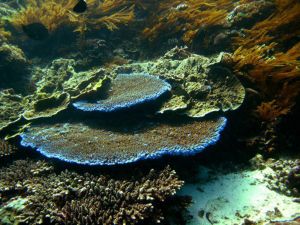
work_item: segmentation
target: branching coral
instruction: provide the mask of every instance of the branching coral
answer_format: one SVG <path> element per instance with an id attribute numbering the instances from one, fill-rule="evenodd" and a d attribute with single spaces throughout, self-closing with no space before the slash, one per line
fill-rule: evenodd
<path id="1" fill-rule="evenodd" d="M 6 141 L 1 139 L 0 140 L 0 160 L 3 157 L 11 155 L 15 153 L 18 149 L 16 146 L 12 145 Z"/>
<path id="2" fill-rule="evenodd" d="M 15 27 L 20 28 L 25 25 L 38 22 L 43 24 L 50 32 L 54 31 L 62 25 L 73 25 L 75 31 L 79 32 L 82 36 L 89 28 L 94 30 L 102 28 L 106 28 L 110 30 L 115 30 L 121 25 L 125 25 L 134 19 L 133 7 L 126 7 L 116 10 L 115 9 L 116 5 L 114 5 L 105 12 L 102 7 L 107 1 L 102 2 L 94 0 L 87 0 L 88 8 L 87 12 L 79 15 L 73 12 L 72 9 L 77 2 L 74 0 L 52 0 L 48 1 L 42 0 L 27 0 L 26 5 L 11 18 L 11 22 Z"/>
<path id="3" fill-rule="evenodd" d="M 14 219 L 16 223 L 20 222 L 23 224 L 59 224 L 63 225 L 76 224 L 136 224 L 148 218 L 155 218 L 159 216 L 154 209 L 156 203 L 161 203 L 174 194 L 182 186 L 183 182 L 179 180 L 175 172 L 168 167 L 161 170 L 151 170 L 148 172 L 137 175 L 133 178 L 112 178 L 107 175 L 93 175 L 88 173 L 82 174 L 65 170 L 61 172 L 55 172 L 53 166 L 43 161 L 23 160 L 19 160 L 14 162 L 11 166 L 0 171 L 0 194 L 6 202 L 10 202 L 8 198 L 19 199 L 21 193 L 25 206 Z M 0 217 L 0 223 L 4 221 Z"/>

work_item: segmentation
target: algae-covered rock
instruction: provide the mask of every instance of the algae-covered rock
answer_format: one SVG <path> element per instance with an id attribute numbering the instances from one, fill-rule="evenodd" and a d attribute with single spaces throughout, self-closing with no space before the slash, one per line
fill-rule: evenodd
<path id="1" fill-rule="evenodd" d="M 105 82 L 109 80 L 105 75 L 103 70 L 99 69 L 81 72 L 77 72 L 74 68 L 76 64 L 74 59 L 57 59 L 52 62 L 51 65 L 45 68 L 35 68 L 32 79 L 36 84 L 36 91 L 31 95 L 26 97 L 29 103 L 25 106 L 26 110 L 24 114 L 25 119 L 29 120 L 46 117 L 51 117 L 64 110 L 67 108 L 72 100 L 90 95 L 95 94 L 101 89 Z"/>
<path id="2" fill-rule="evenodd" d="M 191 117 L 203 117 L 211 112 L 222 111 L 224 112 L 237 109 L 242 103 L 245 96 L 245 92 L 244 88 L 239 81 L 231 71 L 223 65 L 223 53 L 210 58 L 190 53 L 184 49 L 176 48 L 168 52 L 162 57 L 155 61 L 150 61 L 146 62 L 129 64 L 115 68 L 115 73 L 132 72 L 147 73 L 157 75 L 166 80 L 172 85 L 172 96 L 169 101 L 161 108 L 160 112 L 171 111 L 178 111 Z"/>
<path id="3" fill-rule="evenodd" d="M 8 125 L 17 121 L 21 119 L 21 116 L 24 111 L 23 103 L 24 101 L 22 96 L 14 93 L 15 92 L 11 89 L 7 89 L 7 90 L 0 91 L 0 103 L 1 101 L 0 108 L 0 131 L 4 128 L 8 126 Z"/>
<path id="4" fill-rule="evenodd" d="M 16 46 L 9 44 L 5 43 L 1 43 L 3 44 L 0 44 L 0 71 L 1 77 L 0 88 L 13 88 L 19 91 L 24 91 L 24 85 L 26 81 L 26 75 L 28 75 L 28 66 L 29 64 L 24 53 L 21 49 Z"/>
<path id="5" fill-rule="evenodd" d="M 67 108 L 70 102 L 70 95 L 67 93 L 61 93 L 55 92 L 52 96 L 43 98 L 33 102 L 33 107 L 31 107 L 27 110 L 25 111 L 23 115 L 25 119 L 29 120 L 46 117 L 51 117 L 64 110 Z"/>

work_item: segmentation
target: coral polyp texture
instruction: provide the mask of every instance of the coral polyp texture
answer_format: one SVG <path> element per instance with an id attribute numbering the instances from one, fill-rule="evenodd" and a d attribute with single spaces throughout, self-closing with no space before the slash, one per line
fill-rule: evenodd
<path id="1" fill-rule="evenodd" d="M 119 74 L 111 83 L 110 88 L 105 99 L 95 102 L 81 101 L 73 103 L 73 106 L 81 110 L 86 111 L 90 111 L 111 112 L 125 108 L 130 108 L 130 107 L 155 100 L 167 92 L 171 90 L 171 86 L 166 82 L 158 78 L 160 77 L 144 74 Z"/>
<path id="2" fill-rule="evenodd" d="M 113 126 L 96 125 L 99 121 L 90 121 L 91 126 L 81 123 L 70 123 L 33 126 L 21 135 L 22 139 L 21 144 L 24 146 L 30 146 L 48 157 L 58 158 L 62 160 L 81 164 L 100 165 L 112 165 L 129 163 L 144 159 L 152 159 L 157 158 L 163 155 L 189 155 L 197 153 L 201 151 L 209 145 L 214 143 L 219 139 L 220 133 L 226 125 L 226 119 L 223 117 L 220 118 L 202 121 L 192 121 L 180 122 L 169 124 L 152 121 L 135 122 Z"/>

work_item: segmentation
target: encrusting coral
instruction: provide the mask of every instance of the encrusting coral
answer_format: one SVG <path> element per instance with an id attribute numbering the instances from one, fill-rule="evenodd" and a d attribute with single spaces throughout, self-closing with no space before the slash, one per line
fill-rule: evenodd
<path id="1" fill-rule="evenodd" d="M 74 107 L 75 107 L 84 111 L 95 111 L 110 112 L 126 108 L 153 101 L 157 99 L 167 92 L 171 91 L 171 86 L 166 82 L 162 80 L 155 76 L 144 74 L 120 74 L 114 79 L 113 79 L 110 85 L 108 93 L 103 94 L 107 96 L 99 96 L 99 100 L 97 102 L 81 101 L 73 103 Z"/>
<path id="2" fill-rule="evenodd" d="M 74 69 L 75 65 L 75 61 L 66 59 L 56 59 L 47 67 L 42 69 L 39 67 L 32 68 L 31 83 L 34 83 L 34 90 L 28 95 L 24 96 L 16 94 L 12 89 L 4 90 L 0 92 L 1 106 L 0 116 L 1 120 L 0 125 L 0 130 L 14 122 L 18 121 L 23 117 L 27 120 L 31 120 L 39 118 L 51 117 L 66 109 L 72 101 L 95 94 L 101 91 L 103 85 L 107 83 L 110 79 L 106 76 L 106 72 L 101 69 L 92 69 L 88 71 L 82 71 L 78 72 Z"/>
<path id="3" fill-rule="evenodd" d="M 222 117 L 215 119 L 209 119 L 202 121 L 191 121 L 172 123 L 171 124 L 155 121 L 129 121 L 126 122 L 115 119 L 115 123 L 101 124 L 101 121 L 91 121 L 87 124 L 79 123 L 69 123 L 31 126 L 25 133 L 21 134 L 22 139 L 21 144 L 26 147 L 27 146 L 34 148 L 38 151 L 47 156 L 61 159 L 62 160 L 81 164 L 98 165 L 110 165 L 130 163 L 138 160 L 145 159 L 157 158 L 163 155 L 189 155 L 197 153 L 201 151 L 209 145 L 213 144 L 219 139 L 220 133 L 224 128 L 226 124 L 226 119 Z"/>
<path id="4" fill-rule="evenodd" d="M 172 111 L 181 114 L 185 114 L 191 117 L 202 117 L 213 112 L 235 110 L 242 104 L 245 96 L 245 91 L 239 80 L 235 76 L 228 68 L 223 65 L 226 56 L 223 52 L 214 57 L 206 57 L 191 53 L 184 48 L 180 48 L 176 47 L 167 52 L 164 56 L 156 60 L 138 63 L 134 63 L 116 67 L 114 73 L 145 73 L 158 75 L 172 85 L 171 94 L 171 98 L 161 107 L 160 112 L 163 113 Z"/>
<path id="5" fill-rule="evenodd" d="M 70 25 L 74 27 L 74 31 L 78 32 L 82 35 L 90 29 L 93 30 L 104 28 L 111 30 L 115 30 L 121 25 L 125 25 L 132 21 L 134 17 L 133 7 L 127 7 L 117 10 L 115 10 L 116 5 L 112 5 L 112 7 L 103 11 L 102 7 L 106 2 L 110 2 L 110 0 L 105 0 L 104 3 L 96 0 L 87 0 L 88 9 L 82 16 L 72 12 L 72 8 L 77 4 L 77 0 L 52 0 L 48 1 L 44 0 L 27 0 L 21 10 L 12 16 L 10 20 L 13 25 L 17 28 L 22 28 L 22 26 L 34 23 L 41 23 L 47 28 L 49 32 L 53 32 L 63 25 Z"/>
<path id="6" fill-rule="evenodd" d="M 42 161 L 24 160 L 20 160 L 14 162 L 11 166 L 0 171 L 0 193 L 2 197 L 8 205 L 18 199 L 23 199 L 22 203 L 25 207 L 18 211 L 12 222 L 22 222 L 22 224 L 59 224 L 63 225 L 76 224 L 114 224 L 118 225 L 125 224 L 136 224 L 148 218 L 161 219 L 161 215 L 157 215 L 157 211 L 153 210 L 156 203 L 161 203 L 173 195 L 184 184 L 178 178 L 174 171 L 170 167 L 160 170 L 152 170 L 129 179 L 120 179 L 112 178 L 107 175 L 93 175 L 88 173 L 82 174 L 65 170 L 61 172 L 55 172 L 53 166 Z M 6 214 L 0 210 L 1 217 L 0 222 L 4 219 Z M 3 187 L 10 187 L 11 192 L 7 192 Z M 10 193 L 14 193 L 13 197 Z"/>

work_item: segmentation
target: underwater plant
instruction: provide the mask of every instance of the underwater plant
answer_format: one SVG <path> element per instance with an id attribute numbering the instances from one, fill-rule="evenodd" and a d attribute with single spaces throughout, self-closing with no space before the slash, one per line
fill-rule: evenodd
<path id="1" fill-rule="evenodd" d="M 242 46 L 246 48 L 250 48 L 255 46 L 264 44 L 268 45 L 273 41 L 284 44 L 296 37 L 300 35 L 300 5 L 299 1 L 295 0 L 276 0 L 274 1 L 276 9 L 274 13 L 269 17 L 264 20 L 257 23 L 251 28 L 243 30 L 243 35 L 233 38 L 233 40 L 236 46 Z"/>
<path id="2" fill-rule="evenodd" d="M 175 1 L 168 0 L 160 3 L 158 9 L 157 8 L 158 14 L 154 14 L 154 18 L 150 19 L 153 21 L 152 25 L 144 29 L 143 32 L 144 37 L 150 40 L 153 40 L 167 33 L 169 35 L 175 34 L 179 34 L 185 43 L 190 44 L 195 38 L 201 29 L 205 29 L 206 27 L 211 26 L 223 25 L 226 21 L 226 17 L 229 11 L 233 6 L 232 0 L 219 0 L 215 1 L 209 0 L 199 0 Z"/>
<path id="3" fill-rule="evenodd" d="M 300 76 L 300 68 L 299 70 L 300 63 L 299 59 L 300 55 L 300 42 L 298 42 L 285 52 L 281 52 L 276 49 L 278 43 L 272 43 L 268 45 L 257 45 L 251 48 L 241 47 L 236 50 L 233 55 L 234 66 L 237 71 L 244 72 L 258 88 L 263 98 L 263 103 L 256 109 L 261 118 L 265 120 L 272 120 L 281 115 L 285 115 L 295 105 L 295 98 L 300 94 L 300 84 L 299 80 Z"/>
<path id="4" fill-rule="evenodd" d="M 82 14 L 77 14 L 71 10 L 76 4 L 77 0 L 26 0 L 24 6 L 10 18 L 10 21 L 14 27 L 21 29 L 26 25 L 38 23 L 43 24 L 47 28 L 50 33 L 53 32 L 63 25 L 73 26 L 75 32 L 78 32 L 82 35 L 90 29 L 93 30 L 104 28 L 111 30 L 115 30 L 121 25 L 125 25 L 132 21 L 134 17 L 133 7 L 125 7 L 117 10 L 113 7 L 106 11 L 101 8 L 109 0 L 102 2 L 95 0 L 87 0 L 88 10 Z"/>

